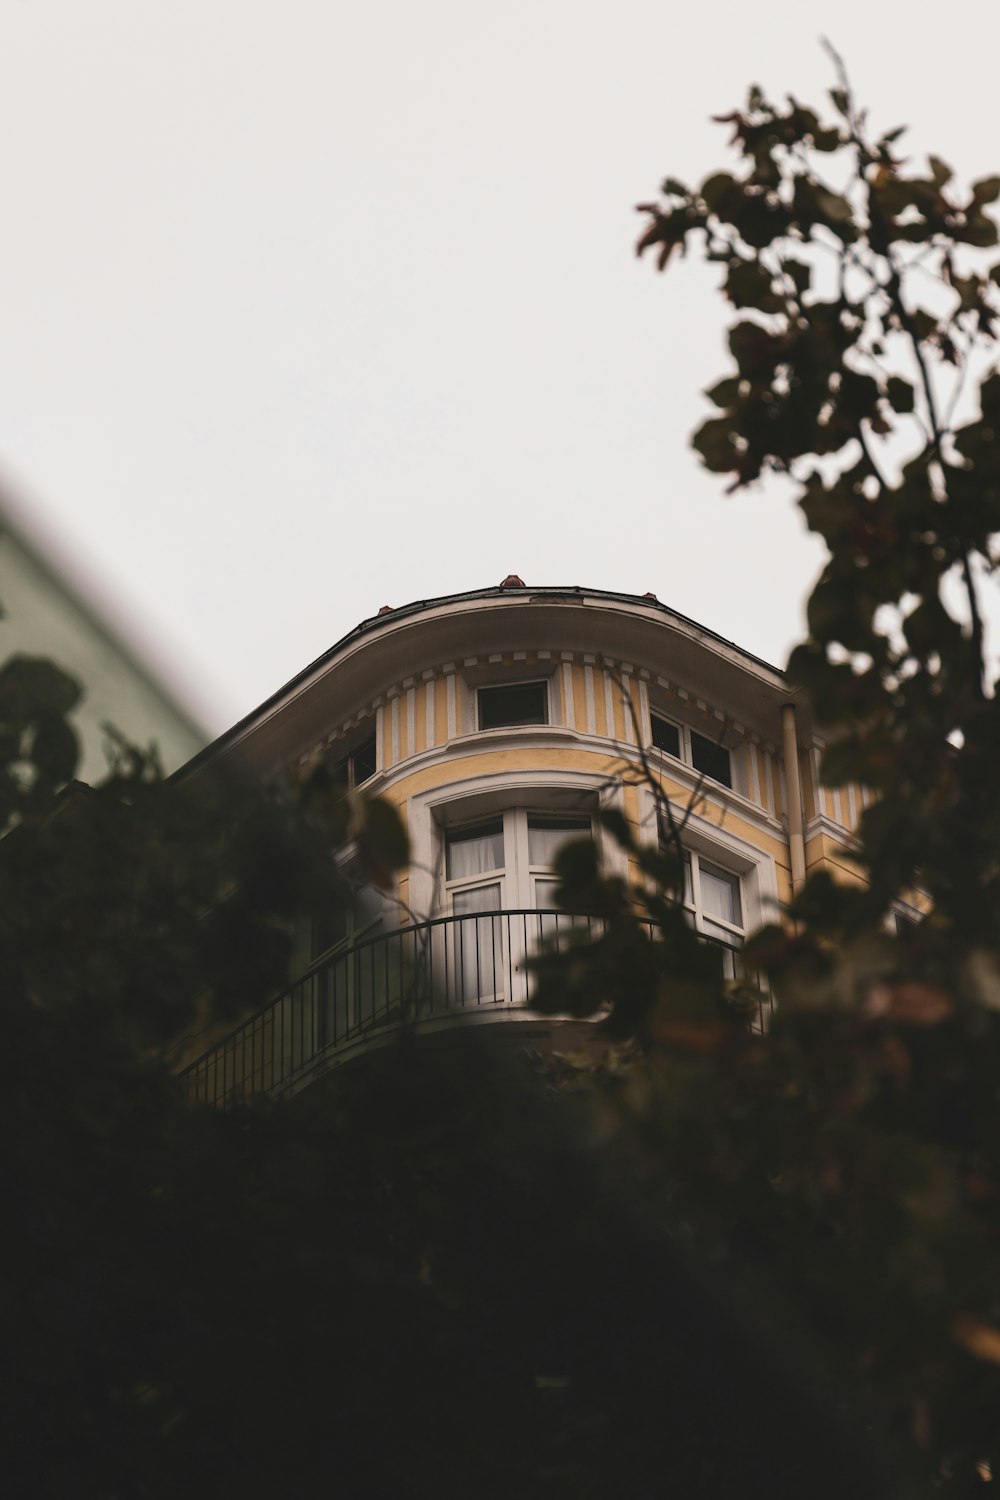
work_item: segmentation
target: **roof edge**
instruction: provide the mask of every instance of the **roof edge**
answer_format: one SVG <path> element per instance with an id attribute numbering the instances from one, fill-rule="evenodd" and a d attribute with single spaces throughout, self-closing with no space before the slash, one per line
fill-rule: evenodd
<path id="1" fill-rule="evenodd" d="M 466 602 L 525 597 L 529 599 L 590 598 L 625 603 L 655 610 L 673 622 L 695 630 L 711 640 L 737 653 L 748 662 L 781 678 L 785 676 L 784 671 L 706 626 L 671 608 L 649 594 L 641 595 L 574 585 L 562 586 L 515 587 L 503 585 L 422 599 L 394 608 L 383 606 L 379 612 L 364 619 L 253 709 L 201 750 L 174 773 L 170 779 L 181 778 L 224 750 L 310 676 L 331 662 L 344 649 L 359 639 L 404 618 L 412 617 L 444 605 Z"/>

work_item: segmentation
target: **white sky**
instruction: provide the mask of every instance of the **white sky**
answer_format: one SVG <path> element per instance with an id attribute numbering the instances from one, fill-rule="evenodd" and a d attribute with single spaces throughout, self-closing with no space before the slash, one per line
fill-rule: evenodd
<path id="1" fill-rule="evenodd" d="M 727 500 L 686 446 L 706 406 L 698 393 L 724 372 L 724 308 L 709 272 L 690 262 L 661 279 L 631 255 L 639 219 L 631 210 L 669 174 L 695 178 L 724 163 L 724 130 L 706 119 L 741 102 L 750 81 L 815 103 L 833 81 L 817 36 L 830 32 L 878 126 L 909 122 L 912 148 L 936 151 L 969 177 L 1000 169 L 995 80 L 1000 11 L 994 0 L 954 0 L 943 10 L 881 0 L 729 6 L 641 0 L 325 0 L 7 0 L 0 51 L 0 462 L 36 529 L 215 734 L 381 605 L 498 583 L 511 570 L 529 582 L 645 591 L 778 663 L 799 633 L 801 604 L 820 556 L 779 487 Z"/>

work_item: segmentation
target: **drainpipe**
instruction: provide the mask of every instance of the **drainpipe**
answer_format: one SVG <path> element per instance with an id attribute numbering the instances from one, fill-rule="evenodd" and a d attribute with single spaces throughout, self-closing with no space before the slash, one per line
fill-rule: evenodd
<path id="1" fill-rule="evenodd" d="M 788 702 L 782 706 L 783 751 L 787 796 L 787 817 L 793 894 L 797 895 L 805 883 L 805 858 L 802 797 L 800 780 L 795 710 L 794 704 Z"/>

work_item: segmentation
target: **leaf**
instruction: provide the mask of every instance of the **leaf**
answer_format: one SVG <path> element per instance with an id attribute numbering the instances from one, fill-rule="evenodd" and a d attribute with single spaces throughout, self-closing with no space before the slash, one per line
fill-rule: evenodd
<path id="1" fill-rule="evenodd" d="M 43 719 L 34 737 L 31 748 L 31 758 L 41 773 L 53 783 L 63 784 L 72 779 L 79 756 L 79 739 L 73 728 L 63 717 L 48 717 Z"/>
<path id="2" fill-rule="evenodd" d="M 816 129 L 812 135 L 813 145 L 817 151 L 825 153 L 836 151 L 846 141 L 840 131 L 833 127 Z"/>
<path id="3" fill-rule="evenodd" d="M 706 468 L 713 472 L 724 473 L 735 467 L 738 453 L 731 424 L 728 418 L 714 418 L 708 420 L 697 430 L 692 439 L 692 445 L 699 453 Z"/>
<path id="4" fill-rule="evenodd" d="M 848 97 L 845 90 L 836 88 L 829 91 L 829 96 L 835 107 L 842 116 L 846 119 L 849 115 L 849 108 Z"/>
<path id="5" fill-rule="evenodd" d="M 779 312 L 784 304 L 784 300 L 774 292 L 772 276 L 765 266 L 756 261 L 740 261 L 731 267 L 724 285 L 724 291 L 737 308 L 750 308 L 766 312 Z"/>
<path id="6" fill-rule="evenodd" d="M 739 399 L 741 383 L 739 377 L 727 377 L 706 391 L 705 395 L 717 406 L 723 409 L 728 409 L 733 407 Z"/>
<path id="7" fill-rule="evenodd" d="M 391 885 L 397 872 L 407 865 L 410 855 L 409 836 L 398 809 L 384 798 L 374 797 L 363 801 L 361 820 L 357 835 L 359 859 L 366 874 L 377 886 L 384 887 Z"/>
<path id="8" fill-rule="evenodd" d="M 953 1321 L 951 1329 L 953 1337 L 968 1352 L 978 1359 L 1000 1365 L 1000 1330 L 968 1314 L 959 1314 Z"/>
<path id="9" fill-rule="evenodd" d="M 939 188 L 944 186 L 953 176 L 953 169 L 941 159 L 933 155 L 929 155 L 928 160 L 932 178 Z"/>
<path id="10" fill-rule="evenodd" d="M 23 724 L 35 722 L 42 716 L 63 716 L 75 708 L 83 696 L 81 684 L 47 659 L 18 655 L 10 658 L 0 670 L 0 719 Z"/>
<path id="11" fill-rule="evenodd" d="M 746 320 L 737 324 L 729 331 L 728 345 L 743 375 L 751 375 L 768 370 L 773 370 L 777 362 L 782 345 L 780 340 L 755 322 Z"/>
<path id="12" fill-rule="evenodd" d="M 730 173 L 717 173 L 706 178 L 699 191 L 699 195 L 711 211 L 715 213 L 721 213 L 726 201 L 737 187 L 736 181 Z"/>
<path id="13" fill-rule="evenodd" d="M 994 175 L 979 180 L 971 185 L 972 196 L 975 203 L 982 205 L 994 202 L 1000 197 L 1000 176 Z"/>
<path id="14" fill-rule="evenodd" d="M 612 836 L 621 847 L 626 850 L 632 850 L 636 847 L 634 836 L 633 825 L 619 808 L 612 806 L 600 808 L 597 814 L 598 821 Z"/>

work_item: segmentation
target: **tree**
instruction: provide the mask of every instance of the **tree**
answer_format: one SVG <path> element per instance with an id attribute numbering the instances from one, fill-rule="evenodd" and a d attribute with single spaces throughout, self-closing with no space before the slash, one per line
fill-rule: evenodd
<path id="1" fill-rule="evenodd" d="M 747 958 L 768 967 L 780 1004 L 769 1036 L 751 1041 L 717 977 L 698 986 L 678 963 L 676 841 L 646 856 L 647 915 L 665 905 L 660 935 L 612 994 L 628 993 L 624 1030 L 637 1025 L 649 1055 L 615 1097 L 654 1142 L 677 1213 L 696 1225 L 705 1249 L 759 1269 L 848 1371 L 866 1418 L 915 1458 L 926 1482 L 963 1494 L 1000 1470 L 1000 893 L 1000 708 L 987 632 L 1000 533 L 1000 375 L 995 348 L 1000 303 L 996 224 L 985 210 L 1000 197 L 1000 175 L 962 187 L 939 157 L 903 158 L 900 129 L 873 135 L 837 58 L 832 121 L 791 97 L 779 107 L 753 87 L 743 108 L 723 116 L 737 163 L 692 189 L 670 177 L 650 204 L 637 253 L 655 252 L 661 271 L 694 247 L 721 270 L 721 290 L 735 313 L 728 340 L 734 365 L 707 394 L 716 409 L 692 439 L 705 467 L 727 478 L 729 494 L 761 481 L 789 488 L 830 554 L 808 604 L 808 637 L 790 656 L 789 680 L 807 690 L 830 739 L 820 773 L 826 785 L 863 784 L 876 795 L 862 818 L 857 855 L 867 883 L 842 887 L 817 874 L 778 924 L 757 935 Z M 599 997 L 585 953 L 550 965 L 552 1003 L 593 1013 Z M 563 857 L 564 897 L 571 908 L 615 899 L 580 848 Z M 917 887 L 927 898 L 927 919 L 897 935 L 886 930 L 892 901 Z M 612 945 L 633 924 L 623 899 L 608 926 Z"/>
<path id="2" fill-rule="evenodd" d="M 220 1113 L 190 1107 L 171 1076 L 169 1043 L 203 1005 L 220 1018 L 246 1007 L 280 965 L 285 924 L 330 876 L 325 850 L 354 816 L 382 878 L 406 854 L 397 824 L 346 801 L 330 767 L 271 797 L 226 782 L 162 784 L 148 758 L 120 745 L 106 786 L 60 792 L 74 761 L 64 722 L 78 688 L 49 664 L 19 665 L 0 677 L 3 819 L 15 825 L 0 845 L 6 1078 L 2 1327 L 6 1473 L 20 1495 L 75 1493 L 98 1500 L 236 1493 L 570 1497 L 682 1493 L 838 1496 L 974 1489 L 997 1461 L 1000 1360 L 997 881 L 996 702 L 987 669 L 982 591 L 991 584 L 998 494 L 992 274 L 974 260 L 997 241 L 988 206 L 1000 178 L 960 193 L 943 163 L 908 169 L 892 132 L 873 141 L 842 79 L 833 125 L 792 100 L 779 110 L 757 91 L 730 117 L 739 166 L 691 191 L 669 178 L 640 243 L 662 261 L 696 243 L 719 264 L 737 319 L 730 338 L 736 368 L 710 393 L 718 412 L 695 437 L 704 461 L 737 489 L 768 473 L 791 482 L 831 551 L 792 670 L 835 733 L 823 775 L 873 787 L 859 850 L 870 884 L 846 890 L 815 879 L 755 948 L 781 998 L 771 1033 L 751 1038 L 743 1005 L 680 912 L 684 812 L 659 798 L 660 845 L 635 852 L 647 881 L 639 895 L 606 879 L 585 842 L 560 858 L 564 904 L 605 917 L 600 944 L 539 965 L 549 1008 L 589 1016 L 611 1001 L 611 1052 L 525 1062 L 453 1037 L 372 1057 L 297 1100 Z M 916 883 L 930 895 L 929 918 L 897 938 L 882 928 L 890 900 Z"/>

